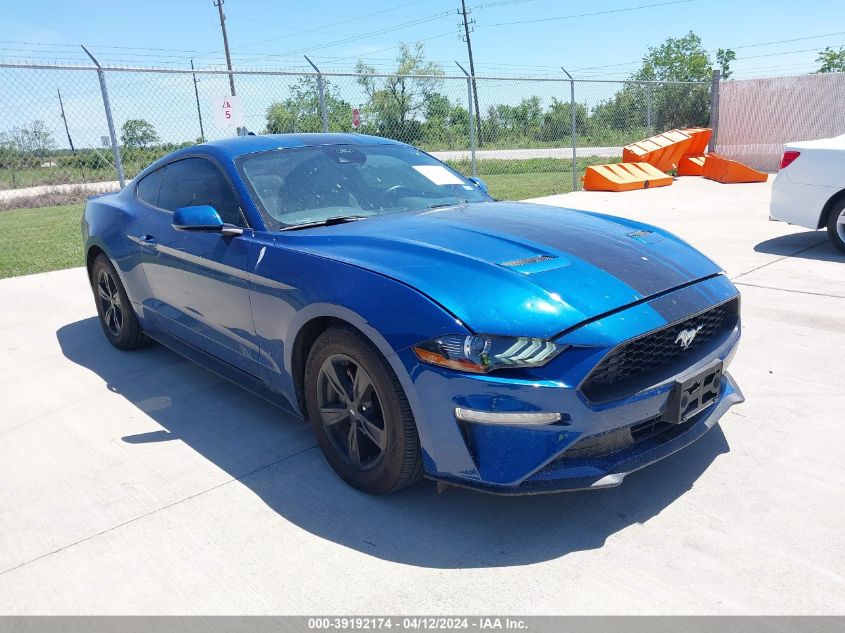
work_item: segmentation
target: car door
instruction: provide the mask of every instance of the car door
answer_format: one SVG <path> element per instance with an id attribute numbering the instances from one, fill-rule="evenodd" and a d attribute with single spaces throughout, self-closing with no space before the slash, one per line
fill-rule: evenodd
<path id="1" fill-rule="evenodd" d="M 144 269 L 153 298 L 152 309 L 156 312 L 158 328 L 241 369 L 254 374 L 258 355 L 250 304 L 248 266 L 254 245 L 253 232 L 246 224 L 237 195 L 221 169 L 209 159 L 197 156 L 174 161 L 161 169 L 159 193 L 148 217 L 147 234 L 140 237 L 145 245 Z M 225 236 L 218 233 L 178 230 L 172 226 L 173 211 L 180 207 L 210 205 L 216 209 L 224 222 L 244 227 L 243 235 Z"/>

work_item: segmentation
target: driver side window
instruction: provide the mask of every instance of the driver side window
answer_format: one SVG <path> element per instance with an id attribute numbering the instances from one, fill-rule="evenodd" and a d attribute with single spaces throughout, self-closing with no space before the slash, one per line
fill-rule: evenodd
<path id="1" fill-rule="evenodd" d="M 170 164 L 161 170 L 162 176 L 158 199 L 158 207 L 172 212 L 181 207 L 208 205 L 213 206 L 218 212 L 223 222 L 244 227 L 239 204 L 231 187 L 218 168 L 210 161 L 200 158 L 188 158 Z"/>

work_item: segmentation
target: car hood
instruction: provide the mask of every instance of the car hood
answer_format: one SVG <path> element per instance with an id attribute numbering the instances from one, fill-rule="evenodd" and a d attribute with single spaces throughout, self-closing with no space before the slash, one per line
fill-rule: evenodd
<path id="1" fill-rule="evenodd" d="M 716 264 L 678 238 L 658 228 L 615 217 L 570 209 L 525 203 L 486 202 L 439 209 L 380 216 L 345 224 L 281 233 L 277 236 L 278 244 L 371 270 L 413 287 L 433 299 L 475 332 L 548 338 L 589 319 L 719 272 Z"/>

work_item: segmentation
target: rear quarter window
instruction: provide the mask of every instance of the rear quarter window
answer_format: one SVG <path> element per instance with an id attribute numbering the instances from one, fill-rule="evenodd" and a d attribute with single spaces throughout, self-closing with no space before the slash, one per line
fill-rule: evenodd
<path id="1" fill-rule="evenodd" d="M 153 206 L 158 206 L 159 194 L 162 176 L 160 169 L 147 175 L 140 180 L 136 188 L 136 196 L 144 202 Z"/>

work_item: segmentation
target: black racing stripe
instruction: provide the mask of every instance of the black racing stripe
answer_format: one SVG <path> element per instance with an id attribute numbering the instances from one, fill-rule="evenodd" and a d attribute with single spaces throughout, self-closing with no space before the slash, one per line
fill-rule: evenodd
<path id="1" fill-rule="evenodd" d="M 690 286 L 707 281 L 714 278 L 719 277 L 722 273 L 716 273 L 696 280 L 690 281 L 682 286 L 665 290 L 657 297 L 645 297 L 641 299 L 586 319 L 559 332 L 548 338 L 553 341 L 562 337 L 589 324 L 603 319 L 612 315 L 645 303 L 650 303 L 661 297 L 669 295 Z"/>
<path id="2" fill-rule="evenodd" d="M 723 301 L 724 296 L 716 292 L 705 284 L 696 284 L 670 294 L 658 297 L 649 302 L 649 306 L 669 323 L 678 321 L 692 314 L 700 313 L 710 307 Z"/>
<path id="3" fill-rule="evenodd" d="M 648 296 L 687 282 L 696 277 L 692 272 L 662 255 L 654 248 L 640 248 L 641 244 L 632 238 L 617 234 L 609 235 L 607 221 L 585 215 L 580 215 L 578 224 L 563 222 L 560 216 L 553 217 L 546 232 L 538 240 L 537 233 L 544 223 L 542 216 L 533 218 L 530 222 L 512 215 L 505 216 L 500 224 L 495 214 L 482 217 L 465 214 L 459 219 L 461 223 L 479 226 L 485 230 L 500 231 L 506 235 L 515 235 L 580 259 L 613 276 L 639 294 Z"/>
<path id="4" fill-rule="evenodd" d="M 563 236 L 547 238 L 549 245 L 571 254 L 613 276 L 643 296 L 647 296 L 689 281 L 693 276 L 687 271 L 679 270 L 675 263 L 658 254 L 654 249 L 638 249 L 635 240 L 626 237 L 621 239 L 613 237 L 598 240 L 595 234 L 570 225 Z"/>

